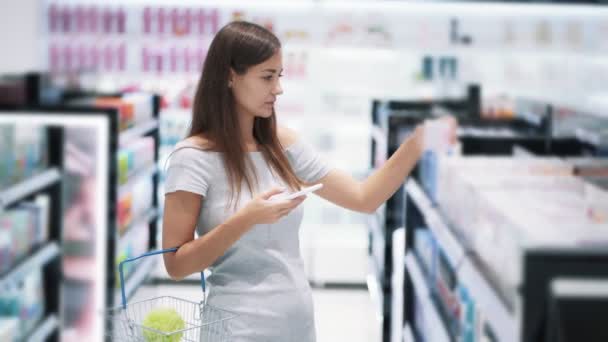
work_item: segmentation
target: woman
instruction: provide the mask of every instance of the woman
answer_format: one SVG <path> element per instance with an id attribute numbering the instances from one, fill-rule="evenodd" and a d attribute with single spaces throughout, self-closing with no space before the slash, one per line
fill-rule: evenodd
<path id="1" fill-rule="evenodd" d="M 236 312 L 239 316 L 231 322 L 232 341 L 291 341 L 304 342 L 316 340 L 311 292 L 304 271 L 299 249 L 298 232 L 303 213 L 300 205 L 306 196 L 290 200 L 269 200 L 270 196 L 286 191 L 296 191 L 303 185 L 321 183 L 325 186 L 315 194 L 333 203 L 355 211 L 372 213 L 399 188 L 421 155 L 423 147 L 423 127 L 419 126 L 383 166 L 362 183 L 343 172 L 330 168 L 292 131 L 276 125 L 274 103 L 282 91 L 279 79 L 282 69 L 281 44 L 272 33 L 257 25 L 244 22 L 233 22 L 221 29 L 211 43 L 195 97 L 191 130 L 188 138 L 178 144 L 170 157 L 165 188 L 166 195 L 163 224 L 163 249 L 181 245 L 177 252 L 164 255 L 165 265 L 172 279 L 180 279 L 209 267 L 212 273 L 207 279 L 210 286 L 209 304 Z M 195 239 L 195 228 L 199 237 Z"/>

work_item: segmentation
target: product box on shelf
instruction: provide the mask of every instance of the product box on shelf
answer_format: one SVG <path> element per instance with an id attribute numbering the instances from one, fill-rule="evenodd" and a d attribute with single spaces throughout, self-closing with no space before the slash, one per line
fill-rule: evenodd
<path id="1" fill-rule="evenodd" d="M 132 227 L 124 236 L 120 238 L 117 248 L 115 268 L 116 270 L 116 286 L 119 287 L 118 266 L 121 261 L 138 256 L 148 251 L 149 241 L 149 231 L 147 222 L 143 222 Z M 124 269 L 125 280 L 134 272 L 138 264 L 137 262 L 133 263 L 127 263 Z"/>
<path id="2" fill-rule="evenodd" d="M 152 208 L 153 202 L 153 198 L 152 194 L 153 188 L 153 182 L 151 178 L 142 178 L 135 183 L 131 189 L 119 198 L 117 211 L 118 229 L 120 235 L 122 235 L 129 226 L 136 220 L 146 213 L 146 211 Z"/>
<path id="3" fill-rule="evenodd" d="M 17 326 L 13 333 L 17 337 L 14 341 L 23 340 L 30 333 L 44 315 L 45 308 L 44 291 L 44 284 L 42 274 L 42 270 L 38 268 L 33 270 L 20 281 L 10 284 L 0 292 L 0 318 L 12 318 L 17 319 Z"/>
<path id="4" fill-rule="evenodd" d="M 437 300 L 447 319 L 446 323 L 449 331 L 452 336 L 459 336 L 460 332 L 460 322 L 462 313 L 459 306 L 457 288 L 457 275 L 454 267 L 440 247 L 437 250 L 437 256 L 435 277 L 435 281 L 431 285 L 431 292 Z"/>
<path id="5" fill-rule="evenodd" d="M 40 126 L 30 125 L 0 125 L 0 189 L 30 178 L 45 167 L 47 158 L 46 154 L 42 152 L 46 149 L 47 139 L 46 129 Z"/>
<path id="6" fill-rule="evenodd" d="M 44 282 L 41 269 L 36 269 L 31 272 L 23 279 L 21 291 L 22 295 L 22 306 L 20 318 L 20 321 L 22 325 L 22 335 L 28 335 L 38 323 L 44 315 L 45 309 Z"/>
<path id="7" fill-rule="evenodd" d="M 12 342 L 17 341 L 18 331 L 18 319 L 13 317 L 0 317 L 0 341 Z"/>
<path id="8" fill-rule="evenodd" d="M 45 242 L 48 236 L 48 198 L 40 197 L 38 204 L 27 202 L 19 205 L 0 214 L 0 274 L 4 273 L 11 269 L 16 263 L 22 259 L 35 247 Z"/>
<path id="9" fill-rule="evenodd" d="M 432 285 L 435 281 L 437 247 L 435 239 L 428 229 L 421 227 L 414 229 L 414 238 L 413 247 L 416 254 L 425 273 L 427 282 Z"/>
<path id="10" fill-rule="evenodd" d="M 154 139 L 150 137 L 144 137 L 122 148 L 118 152 L 118 173 L 119 183 L 122 184 L 126 183 L 131 176 L 147 166 L 152 166 L 154 163 L 154 157 L 155 153 L 154 148 Z"/>
<path id="11" fill-rule="evenodd" d="M 119 131 L 123 131 L 134 127 L 153 118 L 153 102 L 151 94 L 139 93 L 127 93 L 121 96 L 100 96 L 96 97 L 80 98 L 70 101 L 69 105 L 83 105 L 92 106 L 100 108 L 113 108 L 118 110 L 119 120 Z"/>

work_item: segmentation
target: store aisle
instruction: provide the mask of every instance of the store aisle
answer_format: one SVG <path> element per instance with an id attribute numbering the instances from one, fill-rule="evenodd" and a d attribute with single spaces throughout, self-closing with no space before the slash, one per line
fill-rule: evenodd
<path id="1" fill-rule="evenodd" d="M 355 289 L 313 289 L 313 295 L 316 319 L 318 342 L 348 341 L 353 342 L 371 342 L 380 341 L 380 327 L 375 316 L 371 300 L 367 290 Z M 182 298 L 200 298 L 201 294 L 200 287 L 193 285 L 152 285 L 140 287 L 132 301 L 147 299 L 163 295 L 170 295 Z"/>

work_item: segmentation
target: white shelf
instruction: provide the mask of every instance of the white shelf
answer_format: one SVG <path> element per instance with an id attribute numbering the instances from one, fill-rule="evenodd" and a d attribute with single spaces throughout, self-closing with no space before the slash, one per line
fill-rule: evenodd
<path id="1" fill-rule="evenodd" d="M 384 308 L 383 310 L 384 297 L 382 291 L 382 286 L 379 281 L 378 276 L 378 272 L 377 268 L 375 264 L 375 260 L 370 255 L 369 261 L 370 273 L 366 276 L 366 281 L 369 293 L 370 293 L 371 301 L 375 304 L 376 310 L 375 314 L 379 322 L 383 322 L 384 316 Z"/>
<path id="2" fill-rule="evenodd" d="M 410 180 L 406 186 L 407 192 L 417 204 L 426 220 L 429 227 L 442 249 L 448 256 L 452 265 L 461 265 L 457 269 L 458 281 L 467 288 L 487 318 L 488 323 L 493 329 L 500 341 L 512 341 L 517 340 L 517 321 L 498 296 L 494 289 L 466 253 L 468 253 L 453 233 L 437 209 L 432 206 L 427 196 L 414 180 Z"/>
<path id="3" fill-rule="evenodd" d="M 44 246 L 22 262 L 12 270 L 0 277 L 0 289 L 10 282 L 22 279 L 33 270 L 45 265 L 60 255 L 60 250 L 59 245 L 55 242 L 51 242 Z"/>
<path id="4" fill-rule="evenodd" d="M 128 302 L 135 292 L 148 277 L 152 274 L 154 269 L 156 266 L 157 256 L 144 257 L 141 262 L 137 262 L 131 267 L 135 267 L 135 270 L 130 276 L 126 277 L 125 293 L 127 301 Z M 115 288 L 115 306 L 122 306 L 122 297 L 120 287 Z"/>
<path id="5" fill-rule="evenodd" d="M 30 342 L 43 342 L 47 341 L 51 334 L 57 330 L 59 326 L 59 320 L 55 314 L 51 314 L 32 332 L 27 341 Z"/>
<path id="6" fill-rule="evenodd" d="M 57 168 L 51 168 L 26 180 L 12 186 L 4 190 L 0 191 L 0 212 L 6 207 L 41 190 L 42 189 L 51 185 L 60 180 L 61 174 Z"/>
<path id="7" fill-rule="evenodd" d="M 403 342 L 415 342 L 415 340 L 409 324 L 406 324 L 403 329 L 403 335 L 402 333 L 403 338 Z"/>
<path id="8" fill-rule="evenodd" d="M 122 197 L 131 190 L 133 186 L 143 178 L 149 178 L 156 174 L 158 170 L 158 165 L 155 163 L 150 164 L 152 165 L 147 166 L 136 172 L 131 175 L 126 183 L 119 185 L 118 194 L 118 198 Z"/>
<path id="9" fill-rule="evenodd" d="M 482 311 L 489 325 L 491 326 L 499 341 L 514 341 L 518 340 L 517 327 L 517 323 L 513 315 L 509 312 L 504 304 L 497 295 L 493 288 L 470 260 L 466 259 L 463 263 L 458 272 L 458 280 L 462 285 L 466 287 L 474 299 L 476 304 Z"/>
<path id="10" fill-rule="evenodd" d="M 601 134 L 589 130 L 584 128 L 577 128 L 575 132 L 575 136 L 581 141 L 596 146 L 600 146 L 602 142 L 602 138 Z"/>
<path id="11" fill-rule="evenodd" d="M 367 216 L 367 225 L 372 233 L 376 236 L 381 237 L 385 239 L 385 234 L 380 225 L 378 216 L 374 214 L 372 214 Z"/>
<path id="12" fill-rule="evenodd" d="M 526 110 L 522 110 L 518 112 L 517 112 L 515 116 L 537 126 L 539 126 L 542 122 L 542 117 L 539 115 L 530 111 Z"/>
<path id="13" fill-rule="evenodd" d="M 141 137 L 159 127 L 159 123 L 158 119 L 152 119 L 144 123 L 141 123 L 134 127 L 126 130 L 119 133 L 119 144 L 121 147 L 127 145 L 133 141 Z"/>
<path id="14" fill-rule="evenodd" d="M 438 211 L 432 204 L 430 200 L 416 181 L 411 178 L 406 185 L 407 194 L 412 197 L 412 198 L 422 213 L 430 229 L 453 265 L 457 265 L 462 261 L 465 256 L 465 250 L 451 230 L 446 224 L 440 213 Z"/>
<path id="15" fill-rule="evenodd" d="M 432 341 L 450 341 L 449 333 L 446 330 L 445 325 L 440 316 L 434 303 L 431 298 L 431 295 L 428 289 L 428 286 L 424 279 L 424 275 L 417 262 L 417 261 L 412 253 L 408 253 L 405 258 L 405 263 L 415 291 L 415 295 L 420 298 L 421 305 L 425 306 L 423 310 L 427 314 L 425 319 L 428 326 L 434 327 L 432 334 Z"/>

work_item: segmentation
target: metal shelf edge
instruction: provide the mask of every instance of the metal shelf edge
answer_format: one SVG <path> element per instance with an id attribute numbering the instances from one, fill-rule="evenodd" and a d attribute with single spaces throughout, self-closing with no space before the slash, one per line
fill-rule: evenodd
<path id="1" fill-rule="evenodd" d="M 119 145 L 122 146 L 126 145 L 136 139 L 153 130 L 158 128 L 159 124 L 159 120 L 155 118 L 143 123 L 139 124 L 139 125 L 121 132 L 119 134 Z"/>
<path id="2" fill-rule="evenodd" d="M 60 249 L 57 242 L 50 242 L 23 261 L 13 269 L 0 278 L 0 288 L 4 286 L 8 282 L 20 279 L 34 268 L 45 265 L 56 257 L 60 255 Z"/>
<path id="3" fill-rule="evenodd" d="M 31 195 L 44 188 L 60 180 L 61 174 L 58 168 L 54 167 L 12 186 L 7 189 L 0 192 L 0 212 L 5 207 L 10 205 L 26 197 Z"/>
<path id="4" fill-rule="evenodd" d="M 429 318 L 432 322 L 431 325 L 438 328 L 433 333 L 435 337 L 438 332 L 441 337 L 438 341 L 450 341 L 450 336 L 440 315 L 437 308 L 431 299 L 431 296 L 423 276 L 423 272 L 418 265 L 417 261 L 412 253 L 408 253 L 405 258 L 405 262 L 417 296 L 423 301 L 423 305 L 427 306 L 424 311 L 431 314 Z"/>
<path id="5" fill-rule="evenodd" d="M 406 191 L 414 200 L 420 209 L 430 229 L 454 266 L 455 265 L 459 264 L 465 255 L 465 249 L 454 235 L 449 227 L 447 226 L 438 212 L 432 205 L 429 199 L 415 180 L 410 179 L 406 185 Z"/>
<path id="6" fill-rule="evenodd" d="M 42 342 L 47 341 L 49 337 L 55 330 L 59 328 L 59 320 L 55 314 L 51 314 L 38 326 L 35 329 L 31 334 L 28 339 L 29 342 Z"/>

